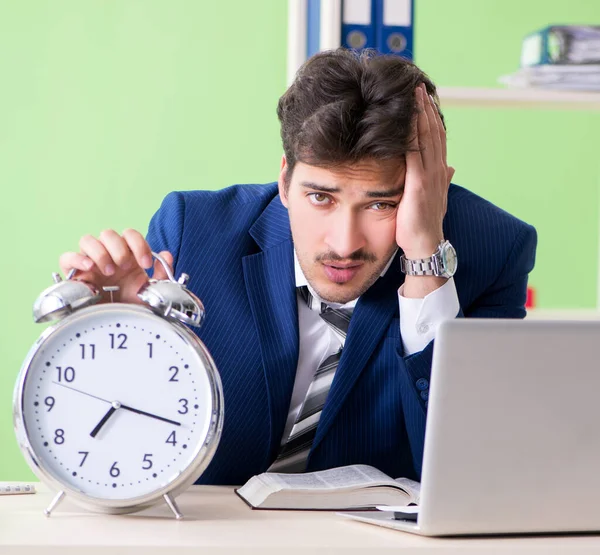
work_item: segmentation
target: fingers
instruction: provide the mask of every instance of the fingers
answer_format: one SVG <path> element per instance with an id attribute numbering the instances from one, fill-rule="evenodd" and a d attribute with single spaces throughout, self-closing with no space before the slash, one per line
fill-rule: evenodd
<path id="1" fill-rule="evenodd" d="M 74 252 L 66 252 L 61 255 L 59 259 L 59 266 L 64 275 L 67 275 L 72 268 L 83 272 L 91 270 L 95 263 L 88 257 L 82 254 Z"/>
<path id="2" fill-rule="evenodd" d="M 147 269 L 152 267 L 153 260 L 150 247 L 142 234 L 135 230 L 131 229 L 126 229 L 123 233 L 124 238 L 127 243 L 130 250 L 138 264 L 143 268 Z"/>
<path id="3" fill-rule="evenodd" d="M 121 236 L 113 230 L 104 230 L 97 239 L 91 235 L 82 236 L 79 244 L 81 253 L 65 252 L 59 259 L 61 270 L 66 274 L 73 268 L 82 271 L 88 271 L 94 268 L 105 276 L 113 276 L 118 269 L 127 272 L 139 267 L 146 269 L 153 267 L 153 258 L 151 248 L 142 235 L 134 229 L 126 229 Z M 157 260 L 154 264 L 154 278 L 159 279 L 167 279 L 168 275 L 161 263 Z M 173 264 L 173 255 L 168 251 L 161 251 L 161 256 L 165 259 L 172 272 Z"/>
<path id="4" fill-rule="evenodd" d="M 79 244 L 82 255 L 85 255 L 91 259 L 102 274 L 106 276 L 110 276 L 114 274 L 116 270 L 115 262 L 106 247 L 102 242 L 91 235 L 85 235 L 80 240 Z M 100 236 L 102 239 L 104 232 Z"/>
<path id="5" fill-rule="evenodd" d="M 112 260 L 112 262 L 122 270 L 126 271 L 132 269 L 136 263 L 136 261 L 127 241 L 112 229 L 108 229 L 101 232 L 99 237 L 99 241 L 103 246 Z"/>
<path id="6" fill-rule="evenodd" d="M 415 92 L 417 109 L 413 123 L 411 152 L 407 153 L 407 164 L 413 165 L 417 170 L 433 168 L 441 161 L 445 166 L 446 162 L 445 133 L 439 114 L 433 100 L 427 93 L 425 84 L 421 83 L 416 87 Z"/>
<path id="7" fill-rule="evenodd" d="M 421 156 L 424 169 L 430 167 L 434 160 L 434 144 L 432 138 L 431 128 L 428 114 L 428 110 L 431 111 L 431 108 L 424 84 L 420 84 L 417 88 L 417 99 L 419 110 L 417 121 L 418 138 L 421 149 Z"/>
<path id="8" fill-rule="evenodd" d="M 168 276 L 163 266 L 158 259 L 154 263 L 153 279 L 163 280 L 168 279 Z M 169 266 L 172 273 L 173 269 L 173 257 L 169 251 L 163 251 L 159 253 L 162 256 Z"/>
<path id="9" fill-rule="evenodd" d="M 406 155 L 407 172 L 415 172 L 422 175 L 424 171 L 423 162 L 421 154 L 421 150 L 422 146 L 420 141 L 419 126 L 418 124 L 419 120 L 422 116 L 422 109 L 420 99 L 420 86 L 417 86 L 415 90 L 416 109 L 411 124 L 411 143 L 410 148 Z"/>
<path id="10" fill-rule="evenodd" d="M 97 238 L 91 235 L 86 235 L 82 237 L 79 244 L 81 252 L 65 252 L 59 259 L 61 269 L 67 276 L 71 269 L 79 270 L 75 278 L 90 282 L 100 289 L 107 285 L 116 285 L 120 288 L 118 296 L 119 302 L 140 302 L 137 294 L 144 283 L 148 283 L 148 277 L 144 269 L 152 268 L 153 260 L 151 248 L 140 233 L 132 229 L 126 229 L 121 236 L 113 230 L 108 229 L 102 232 Z M 156 267 L 155 278 L 160 279 L 168 279 L 167 273 L 162 267 Z M 161 254 L 167 263 L 172 267 L 173 263 L 173 256 L 168 252 L 164 250 Z"/>
<path id="11" fill-rule="evenodd" d="M 132 229 L 126 229 L 122 236 L 113 230 L 109 229 L 101 232 L 98 239 L 91 235 L 84 235 L 79 242 L 81 253 L 66 253 L 61 256 L 60 261 L 61 269 L 66 272 L 73 267 L 79 270 L 90 270 L 93 266 L 105 276 L 113 276 L 118 269 L 126 272 L 137 267 L 148 268 L 152 267 L 152 259 L 150 247 L 143 236 L 138 232 Z"/>
<path id="12" fill-rule="evenodd" d="M 433 110 L 438 133 L 441 146 L 441 154 L 444 164 L 447 164 L 447 142 L 446 131 L 443 123 L 441 117 L 438 107 L 435 103 L 435 101 L 430 97 L 431 102 Z"/>
<path id="13" fill-rule="evenodd" d="M 422 83 L 422 98 L 424 114 L 428 124 L 426 133 L 428 134 L 424 137 L 425 147 L 423 153 L 425 169 L 439 165 L 440 161 L 445 165 L 445 159 L 443 155 L 441 140 L 438 125 L 437 109 L 431 96 L 426 91 L 425 85 Z"/>
<path id="14" fill-rule="evenodd" d="M 437 171 L 444 168 L 446 171 L 448 186 L 454 174 L 454 169 L 450 172 L 447 165 L 447 145 L 445 129 L 437 106 L 433 98 L 427 94 L 425 85 L 422 82 L 415 90 L 417 102 L 417 131 L 414 137 L 413 141 L 419 144 L 422 167 L 427 171 Z"/>
<path id="15" fill-rule="evenodd" d="M 448 178 L 447 176 L 448 185 L 451 183 L 453 176 L 455 173 L 455 168 L 450 166 L 446 169 L 448 170 L 447 174 Z"/>

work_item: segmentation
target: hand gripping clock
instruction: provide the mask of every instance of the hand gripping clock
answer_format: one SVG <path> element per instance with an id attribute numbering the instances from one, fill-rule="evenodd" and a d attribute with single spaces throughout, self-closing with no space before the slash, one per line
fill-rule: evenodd
<path id="1" fill-rule="evenodd" d="M 59 493 L 45 512 L 48 516 L 66 494 L 82 506 L 98 512 L 121 513 L 135 512 L 165 500 L 178 519 L 182 516 L 175 502 L 176 495 L 195 482 L 209 464 L 219 443 L 223 422 L 223 395 L 219 374 L 206 347 L 186 325 L 200 326 L 204 318 L 204 308 L 200 300 L 185 287 L 189 276 L 182 274 L 177 282 L 164 260 L 153 252 L 165 268 L 169 279 L 162 281 L 151 280 L 137 293 L 144 305 L 119 303 L 97 304 L 100 294 L 92 284 L 76 280 L 71 272 L 64 281 L 55 273 L 55 284 L 44 291 L 34 305 L 35 322 L 60 321 L 44 331 L 31 349 L 20 371 L 14 397 L 14 423 L 19 444 L 34 474 Z"/>

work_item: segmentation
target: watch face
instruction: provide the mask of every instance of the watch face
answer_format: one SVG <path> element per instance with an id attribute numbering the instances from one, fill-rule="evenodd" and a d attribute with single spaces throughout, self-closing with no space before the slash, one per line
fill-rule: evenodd
<path id="1" fill-rule="evenodd" d="M 457 260 L 456 251 L 450 243 L 446 241 L 441 249 L 441 253 L 443 265 L 444 270 L 448 277 L 452 277 L 455 273 L 457 268 Z"/>
<path id="2" fill-rule="evenodd" d="M 82 310 L 60 323 L 39 341 L 32 357 L 23 367 L 16 398 L 17 429 L 31 451 L 33 472 L 43 473 L 68 490 L 101 500 L 128 500 L 142 498 L 173 483 L 207 451 L 206 444 L 218 440 L 216 430 L 221 419 L 220 386 L 210 359 L 203 356 L 179 329 L 146 309 L 124 305 L 103 305 Z"/>

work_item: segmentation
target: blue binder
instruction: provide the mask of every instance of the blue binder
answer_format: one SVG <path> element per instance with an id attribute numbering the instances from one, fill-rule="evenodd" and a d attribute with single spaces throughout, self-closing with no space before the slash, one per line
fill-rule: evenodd
<path id="1" fill-rule="evenodd" d="M 341 38 L 342 46 L 356 50 L 376 47 L 375 24 L 375 0 L 343 0 L 342 9 L 342 23 Z"/>
<path id="2" fill-rule="evenodd" d="M 414 45 L 413 35 L 414 21 L 414 0 L 375 0 L 375 42 L 377 50 L 382 53 L 387 53 L 396 54 L 411 60 L 413 59 L 414 53 L 413 47 Z"/>
<path id="3" fill-rule="evenodd" d="M 414 0 L 341 0 L 342 6 L 341 37 L 341 43 L 344 47 L 359 50 L 366 48 L 376 48 L 380 53 L 396 54 L 412 60 L 414 56 L 414 42 L 413 38 L 414 18 Z M 306 57 L 308 58 L 320 51 L 322 23 L 321 18 L 321 3 L 328 0 L 306 0 Z"/>
<path id="4" fill-rule="evenodd" d="M 600 26 L 586 25 L 550 25 L 536 32 L 526 36 L 523 42 L 521 56 L 521 67 L 527 67 L 552 64 L 563 65 L 569 65 L 600 64 Z"/>
<path id="5" fill-rule="evenodd" d="M 306 9 L 307 7 L 307 39 L 306 43 L 307 49 L 307 59 L 313 55 L 320 51 L 320 22 L 321 0 L 307 0 Z"/>

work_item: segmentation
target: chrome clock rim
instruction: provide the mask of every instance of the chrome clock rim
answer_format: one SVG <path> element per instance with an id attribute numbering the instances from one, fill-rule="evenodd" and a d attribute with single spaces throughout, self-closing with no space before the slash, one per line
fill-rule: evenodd
<path id="1" fill-rule="evenodd" d="M 165 320 L 146 307 L 122 303 L 112 303 L 92 306 L 81 309 L 46 329 L 31 348 L 21 367 L 13 395 L 13 425 L 19 446 L 28 464 L 34 473 L 41 481 L 57 491 L 62 491 L 77 504 L 89 510 L 105 513 L 120 514 L 139 511 L 159 503 L 165 495 L 176 496 L 198 479 L 210 463 L 219 444 L 222 432 L 224 411 L 222 385 L 218 371 L 212 371 L 216 366 L 210 354 L 198 337 L 181 323 L 174 321 L 167 322 L 195 352 L 204 364 L 210 385 L 213 407 L 212 415 L 207 433 L 191 462 L 179 475 L 164 486 L 144 495 L 129 498 L 115 499 L 98 498 L 76 489 L 58 478 L 44 466 L 43 459 L 35 451 L 29 439 L 23 413 L 24 391 L 29 371 L 36 355 L 51 335 L 81 318 L 85 318 L 90 313 L 96 314 L 117 312 L 145 316 L 165 324 Z"/>

